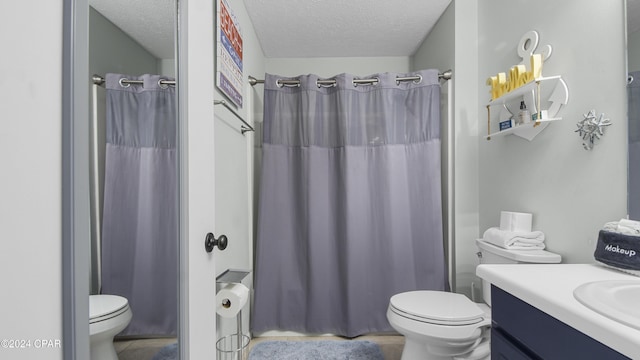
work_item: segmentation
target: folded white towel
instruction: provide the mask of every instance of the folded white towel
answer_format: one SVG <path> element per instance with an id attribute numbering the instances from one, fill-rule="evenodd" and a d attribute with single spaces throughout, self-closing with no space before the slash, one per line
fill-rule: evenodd
<path id="1" fill-rule="evenodd" d="M 544 241 L 545 239 L 544 233 L 540 231 L 524 232 L 517 232 L 503 231 L 496 227 L 493 227 L 486 230 L 483 237 L 485 241 L 497 246 L 507 249 L 526 250 L 531 250 L 544 249 L 545 247 Z"/>
<path id="2" fill-rule="evenodd" d="M 615 221 L 606 223 L 603 227 L 603 231 L 604 230 L 621 234 L 626 235 L 636 236 L 640 236 L 640 222 L 632 220 L 624 219 L 619 220 L 621 221 Z"/>

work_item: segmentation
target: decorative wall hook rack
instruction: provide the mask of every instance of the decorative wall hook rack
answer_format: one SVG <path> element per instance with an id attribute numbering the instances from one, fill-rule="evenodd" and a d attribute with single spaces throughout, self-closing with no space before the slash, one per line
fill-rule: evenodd
<path id="1" fill-rule="evenodd" d="M 582 144 L 585 150 L 592 150 L 595 144 L 595 141 L 600 139 L 604 134 L 604 129 L 612 124 L 609 118 L 605 118 L 604 112 L 597 117 L 595 109 L 593 109 L 586 114 L 583 114 L 584 118 L 580 121 L 577 124 L 578 129 L 574 131 L 584 140 Z"/>

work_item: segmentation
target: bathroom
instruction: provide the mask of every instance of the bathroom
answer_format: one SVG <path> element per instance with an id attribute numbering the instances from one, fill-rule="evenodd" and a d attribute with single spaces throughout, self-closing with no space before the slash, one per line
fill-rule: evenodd
<path id="1" fill-rule="evenodd" d="M 480 3 L 454 0 L 423 45 L 414 56 L 397 58 L 333 59 L 266 58 L 262 55 L 249 18 L 240 2 L 233 8 L 243 25 L 246 63 L 245 74 L 261 78 L 265 72 L 287 75 L 315 73 L 328 77 L 343 72 L 365 75 L 382 71 L 408 72 L 419 68 L 454 69 L 453 91 L 450 95 L 454 121 L 447 145 L 450 167 L 444 173 L 448 203 L 446 220 L 448 238 L 453 239 L 455 291 L 477 298 L 479 290 L 475 269 L 477 262 L 474 240 L 488 227 L 495 226 L 501 209 L 535 213 L 534 227 L 545 230 L 549 249 L 562 255 L 565 263 L 592 262 L 597 231 L 605 222 L 626 216 L 626 127 L 623 122 L 626 116 L 623 3 L 599 1 L 566 1 L 561 3 L 549 1 L 496 1 Z M 554 123 L 532 142 L 513 137 L 498 138 L 488 141 L 484 139 L 485 103 L 489 96 L 484 80 L 492 74 L 503 71 L 518 62 L 514 49 L 522 34 L 533 29 L 539 31 L 541 44 L 552 44 L 554 52 L 544 69 L 545 74 L 562 74 L 571 92 L 569 103 L 562 111 L 563 121 Z M 254 188 L 256 181 L 252 174 L 254 153 L 253 134 L 247 133 L 245 142 L 235 145 L 245 163 L 227 165 L 234 171 L 246 172 L 246 182 L 236 186 L 248 198 L 228 204 L 218 203 L 218 197 L 226 195 L 220 190 L 216 191 L 216 216 L 221 216 L 228 207 L 243 202 L 249 205 L 257 200 L 246 189 Z M 576 121 L 593 108 L 606 114 L 614 123 L 592 151 L 585 151 L 578 136 L 574 133 Z M 236 228 L 225 227 L 224 220 L 216 220 L 214 229 L 210 224 L 197 231 L 204 234 L 208 231 L 229 235 L 230 243 L 254 233 L 254 215 L 250 215 Z M 258 128 L 261 111 L 261 88 L 246 86 L 246 103 L 238 113 Z M 216 124 L 216 148 L 233 146 L 221 142 L 237 138 L 223 135 L 237 125 L 237 120 L 223 108 L 215 106 L 215 116 L 225 118 Z M 225 252 L 216 257 L 215 273 L 226 267 L 251 267 L 252 247 L 246 243 L 245 259 L 235 264 L 225 264 Z M 60 273 L 60 260 L 54 263 L 44 254 L 38 256 L 44 268 L 51 268 L 52 276 Z M 53 294 L 62 293 L 58 274 L 51 282 Z M 506 17 L 517 19 L 506 32 L 502 25 Z M 47 246 L 60 247 L 61 240 Z M 220 93 L 211 93 L 211 98 L 220 98 Z M 217 168 L 215 173 L 226 172 L 225 168 Z M 62 334 L 53 329 L 51 335 Z"/>

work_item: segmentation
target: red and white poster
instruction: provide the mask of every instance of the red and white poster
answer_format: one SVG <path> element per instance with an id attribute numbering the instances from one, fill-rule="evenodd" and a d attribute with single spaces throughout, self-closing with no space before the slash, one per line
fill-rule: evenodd
<path id="1" fill-rule="evenodd" d="M 216 86 L 237 106 L 241 108 L 243 104 L 242 79 L 243 81 L 243 51 L 242 32 L 238 20 L 233 13 L 226 0 L 218 0 L 217 13 L 217 37 Z"/>

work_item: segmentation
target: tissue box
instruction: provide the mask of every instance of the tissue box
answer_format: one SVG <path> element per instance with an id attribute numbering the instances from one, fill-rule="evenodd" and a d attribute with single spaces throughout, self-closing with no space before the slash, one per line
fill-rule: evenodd
<path id="1" fill-rule="evenodd" d="M 638 271 L 640 268 L 640 236 L 634 236 L 621 234 L 604 230 L 600 230 L 595 252 L 594 256 L 596 260 L 605 264 L 611 266 L 621 269 Z"/>
<path id="2" fill-rule="evenodd" d="M 501 211 L 500 220 L 500 224 L 499 229 L 504 231 L 517 232 L 532 232 L 532 213 L 524 213 L 505 211 Z"/>

